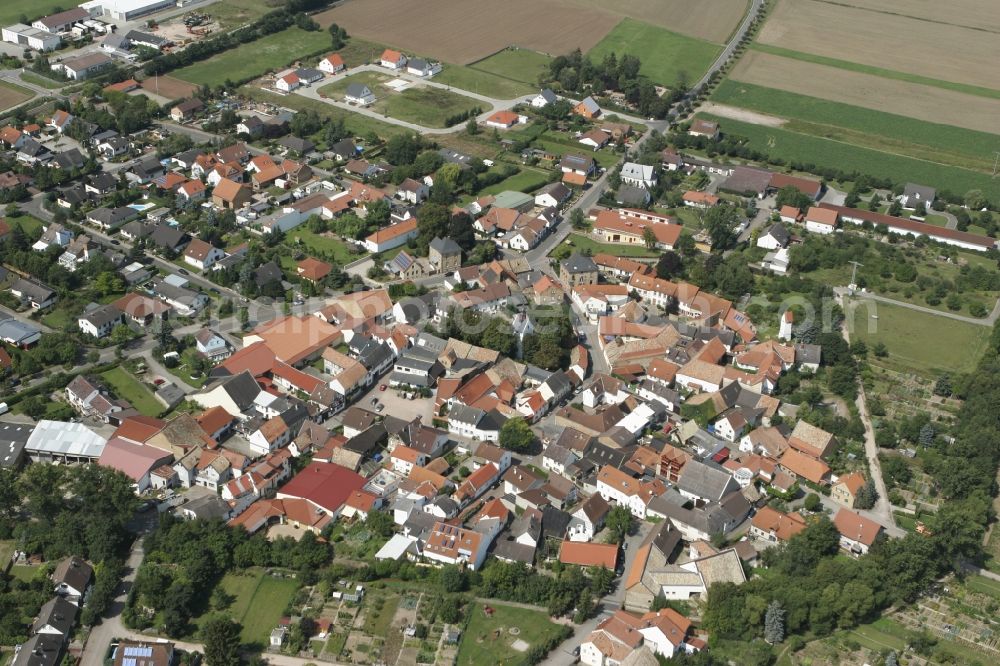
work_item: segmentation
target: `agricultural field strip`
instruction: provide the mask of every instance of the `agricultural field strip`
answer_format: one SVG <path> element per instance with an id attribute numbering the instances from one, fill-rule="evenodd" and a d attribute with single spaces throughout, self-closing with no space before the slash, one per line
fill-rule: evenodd
<path id="1" fill-rule="evenodd" d="M 736 81 L 726 80 L 714 92 L 712 99 L 725 105 L 717 114 L 760 125 L 769 125 L 826 138 L 840 138 L 860 146 L 887 150 L 930 161 L 967 168 L 975 168 L 992 174 L 994 159 L 988 148 L 996 139 L 995 135 L 927 122 L 897 115 Z M 705 111 L 712 114 L 714 106 L 708 106 Z"/>
<path id="2" fill-rule="evenodd" d="M 752 50 L 838 68 L 846 70 L 870 74 L 883 78 L 910 82 L 993 99 L 1000 99 L 1000 90 L 967 84 L 948 81 L 885 68 L 862 64 L 840 59 L 806 53 L 754 41 L 750 46 Z"/>
<path id="3" fill-rule="evenodd" d="M 948 0 L 944 2 L 939 0 L 875 0 L 817 0 L 830 4 L 855 8 L 888 15 L 988 32 L 1000 32 L 1000 12 L 995 11 L 991 14 L 989 10 L 998 7 L 995 3 L 982 0 Z"/>
<path id="4" fill-rule="evenodd" d="M 992 133 L 1000 133 L 1000 101 L 908 82 L 888 80 L 872 75 L 855 72 L 750 50 L 734 68 L 730 76 L 734 80 L 904 116 L 926 121 Z"/>
<path id="5" fill-rule="evenodd" d="M 760 42 L 798 51 L 836 58 L 847 58 L 856 62 L 944 80 L 1000 89 L 1000 68 L 995 67 L 995 59 L 983 56 L 1000 52 L 1000 34 L 929 22 L 925 20 L 887 15 L 848 6 L 812 1 L 780 0 L 757 37 Z"/>

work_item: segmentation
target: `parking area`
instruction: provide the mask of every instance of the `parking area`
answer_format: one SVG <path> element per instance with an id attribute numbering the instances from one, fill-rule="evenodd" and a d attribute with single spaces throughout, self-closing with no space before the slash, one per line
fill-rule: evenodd
<path id="1" fill-rule="evenodd" d="M 404 392 L 388 386 L 388 375 L 375 383 L 372 387 L 356 404 L 364 409 L 376 411 L 384 416 L 392 416 L 403 420 L 410 421 L 419 416 L 424 424 L 430 425 L 433 417 L 434 397 L 406 399 L 402 396 Z M 381 405 L 385 405 L 380 412 L 372 402 L 373 397 Z M 384 391 L 380 390 L 381 386 L 387 386 Z"/>

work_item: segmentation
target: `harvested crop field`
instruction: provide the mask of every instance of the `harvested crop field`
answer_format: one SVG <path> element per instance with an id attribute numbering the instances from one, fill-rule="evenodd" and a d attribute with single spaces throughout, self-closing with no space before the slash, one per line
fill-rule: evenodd
<path id="1" fill-rule="evenodd" d="M 142 88 L 147 91 L 170 100 L 175 100 L 185 98 L 194 94 L 199 88 L 195 85 L 170 76 L 160 76 L 147 79 L 141 82 Z"/>
<path id="2" fill-rule="evenodd" d="M 602 8 L 613 12 L 620 16 L 631 18 L 678 33 L 722 44 L 729 38 L 746 12 L 748 5 L 747 0 L 616 0 L 612 2 L 605 0 L 577 0 L 578 6 Z"/>
<path id="3" fill-rule="evenodd" d="M 851 0 L 850 5 L 860 8 L 895 15 L 899 15 L 946 24 L 974 28 L 972 29 L 1000 32 L 1000 12 L 996 3 L 991 0 L 948 0 L 944 3 L 940 0 Z"/>
<path id="4" fill-rule="evenodd" d="M 459 64 L 474 62 L 512 45 L 555 55 L 566 53 L 578 47 L 585 51 L 597 44 L 618 22 L 614 14 L 600 10 L 582 8 L 570 0 L 510 0 L 504 4 L 488 0 L 464 0 L 460 4 L 449 0 L 428 0 L 408 9 L 405 20 L 400 20 L 398 0 L 350 0 L 315 17 L 323 27 L 335 22 L 346 29 L 349 34 L 390 44 L 404 50 Z"/>
<path id="5" fill-rule="evenodd" d="M 1000 134 L 1000 100 L 965 94 L 925 85 L 884 78 L 750 50 L 732 70 L 731 78 L 736 81 L 774 88 L 818 98 L 915 118 L 926 121 Z"/>
<path id="6" fill-rule="evenodd" d="M 951 18 L 951 2 L 939 3 L 940 21 L 904 16 L 908 1 L 882 2 L 880 6 L 893 9 L 894 13 L 814 0 L 780 0 L 761 32 L 758 41 L 789 49 L 951 81 L 1000 89 L 1000 70 L 991 54 L 1000 53 L 1000 32 L 943 22 Z M 994 0 L 960 0 L 959 5 L 966 8 L 978 7 L 982 12 L 997 14 Z M 917 1 L 927 11 L 931 10 L 929 5 Z M 973 25 L 980 26 L 984 23 L 978 20 Z M 971 8 L 962 14 L 972 14 Z M 986 20 L 987 26 L 995 21 Z"/>
<path id="7" fill-rule="evenodd" d="M 408 12 L 405 20 L 399 19 L 399 4 L 394 0 L 349 0 L 315 17 L 324 28 L 335 22 L 357 37 L 389 44 L 409 52 L 459 64 L 467 64 L 487 57 L 509 46 L 516 46 L 552 55 L 561 55 L 578 48 L 585 52 L 594 47 L 624 18 L 632 18 L 678 33 L 714 42 L 724 42 L 742 19 L 747 5 L 746 0 L 623 0 L 617 3 L 606 0 L 510 0 L 503 4 L 484 0 L 464 0 L 460 4 L 449 0 L 427 0 Z"/>
<path id="8" fill-rule="evenodd" d="M 29 90 L 5 81 L 0 81 L 0 110 L 10 108 L 18 105 L 32 98 L 34 94 Z"/>

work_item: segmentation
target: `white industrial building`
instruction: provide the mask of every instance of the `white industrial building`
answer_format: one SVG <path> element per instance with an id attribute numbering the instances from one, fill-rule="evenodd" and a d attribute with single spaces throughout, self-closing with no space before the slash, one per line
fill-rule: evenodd
<path id="1" fill-rule="evenodd" d="M 62 39 L 57 35 L 41 29 L 18 23 L 2 29 L 2 41 L 28 47 L 40 51 L 50 51 L 59 47 Z"/>
<path id="2" fill-rule="evenodd" d="M 99 17 L 103 14 L 117 21 L 128 21 L 158 11 L 180 5 L 176 0 L 92 0 L 79 6 L 85 9 L 94 17 Z"/>
<path id="3" fill-rule="evenodd" d="M 33 462 L 95 462 L 99 459 L 107 440 L 81 423 L 63 422 L 47 420 L 40 420 L 25 444 L 25 451 Z"/>

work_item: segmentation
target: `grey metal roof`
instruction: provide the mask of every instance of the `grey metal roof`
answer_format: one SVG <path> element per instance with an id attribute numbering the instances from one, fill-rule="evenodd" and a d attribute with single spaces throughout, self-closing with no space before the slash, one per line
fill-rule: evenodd
<path id="1" fill-rule="evenodd" d="M 71 423 L 47 420 L 41 420 L 37 425 L 26 442 L 25 449 L 30 453 L 36 452 L 46 454 L 79 457 L 99 458 L 107 440 L 80 423 Z"/>
<path id="2" fill-rule="evenodd" d="M 706 500 L 720 500 L 726 492 L 736 489 L 738 486 L 730 473 L 721 467 L 717 467 L 695 460 L 691 460 L 683 468 L 677 487 L 682 491 Z"/>

